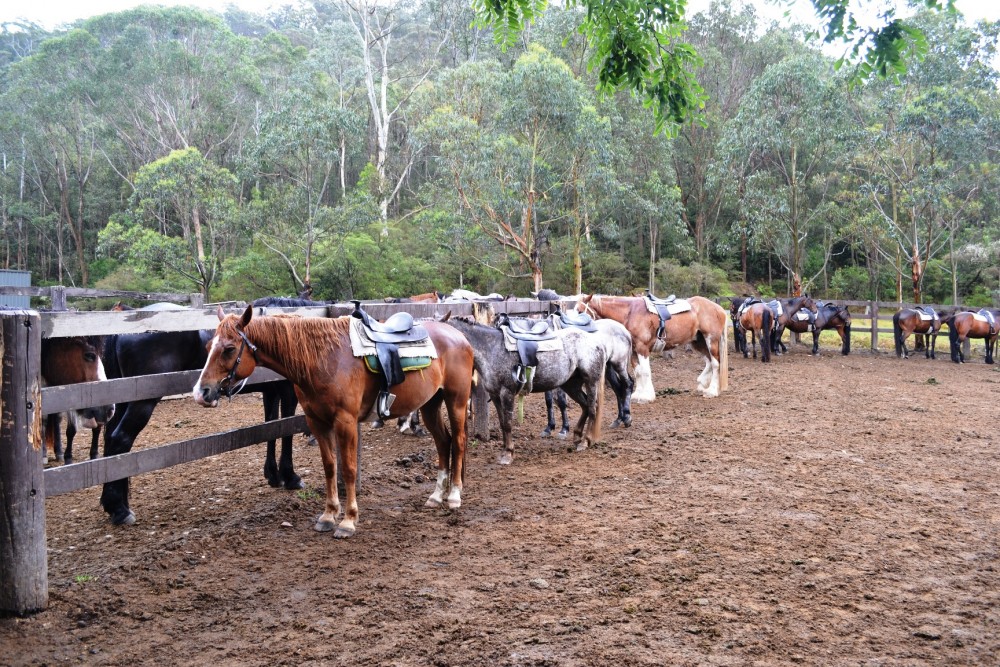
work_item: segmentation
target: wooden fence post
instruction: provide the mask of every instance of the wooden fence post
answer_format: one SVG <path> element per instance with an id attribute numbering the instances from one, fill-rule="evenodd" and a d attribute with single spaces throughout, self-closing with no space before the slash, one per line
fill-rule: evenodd
<path id="1" fill-rule="evenodd" d="M 204 305 L 204 296 L 200 293 L 190 293 L 189 298 L 189 303 L 190 307 L 195 308 L 202 308 Z"/>
<path id="2" fill-rule="evenodd" d="M 0 610 L 20 614 L 46 609 L 48 600 L 43 466 L 41 449 L 42 445 L 39 367 L 41 340 L 41 324 L 38 312 L 23 310 L 0 311 L 0 355 L 2 362 L 0 369 Z"/>
<path id="3" fill-rule="evenodd" d="M 869 301 L 868 304 L 869 313 L 871 318 L 871 341 L 870 345 L 871 351 L 876 352 L 878 351 L 878 302 L 874 301 Z"/>
<path id="4" fill-rule="evenodd" d="M 50 289 L 50 306 L 53 311 L 67 311 L 66 290 L 65 286 L 52 286 Z"/>

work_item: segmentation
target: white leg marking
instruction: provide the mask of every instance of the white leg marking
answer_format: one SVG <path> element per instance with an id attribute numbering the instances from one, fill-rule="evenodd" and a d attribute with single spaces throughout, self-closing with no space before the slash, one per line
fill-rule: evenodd
<path id="1" fill-rule="evenodd" d="M 430 496 L 425 504 L 428 507 L 440 507 L 444 498 L 445 490 L 448 484 L 448 472 L 445 470 L 439 470 L 438 473 L 434 492 Z"/>
<path id="2" fill-rule="evenodd" d="M 656 396 L 651 377 L 650 361 L 647 356 L 638 355 L 638 362 L 635 370 L 636 380 L 636 384 L 632 396 L 632 401 L 640 403 L 645 402 L 653 402 Z"/>

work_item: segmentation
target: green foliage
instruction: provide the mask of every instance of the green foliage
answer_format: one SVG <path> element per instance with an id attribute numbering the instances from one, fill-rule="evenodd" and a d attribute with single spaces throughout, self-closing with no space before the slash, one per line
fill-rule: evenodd
<path id="1" fill-rule="evenodd" d="M 695 262 L 685 266 L 669 259 L 664 259 L 657 262 L 656 273 L 657 279 L 655 293 L 661 296 L 672 294 L 680 296 L 720 296 L 727 295 L 731 290 L 728 286 L 728 278 L 724 270 Z"/>
<path id="2" fill-rule="evenodd" d="M 830 279 L 830 297 L 835 298 L 853 300 L 862 300 L 872 298 L 869 274 L 863 267 L 850 266 L 838 269 Z"/>

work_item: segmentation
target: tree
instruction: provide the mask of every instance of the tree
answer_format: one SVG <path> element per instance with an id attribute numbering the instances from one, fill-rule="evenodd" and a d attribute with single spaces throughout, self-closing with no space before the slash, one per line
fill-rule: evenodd
<path id="1" fill-rule="evenodd" d="M 177 273 L 195 285 L 207 299 L 211 287 L 217 278 L 222 259 L 221 250 L 224 228 L 233 214 L 235 204 L 232 194 L 236 181 L 230 172 L 213 164 L 204 158 L 195 147 L 172 152 L 167 156 L 141 168 L 135 178 L 135 190 L 130 200 L 130 212 L 134 225 L 122 224 L 106 229 L 102 239 L 106 249 L 115 248 L 131 261 L 138 263 L 150 263 Z"/>
<path id="2" fill-rule="evenodd" d="M 591 66 L 598 70 L 599 88 L 606 93 L 626 89 L 640 96 L 653 110 L 658 128 L 672 133 L 703 106 L 704 94 L 692 71 L 701 63 L 694 49 L 681 39 L 685 26 L 685 0 L 625 0 L 614 2 L 598 0 L 569 0 L 568 6 L 584 8 L 586 16 L 579 30 L 587 37 L 592 49 Z M 825 28 L 824 41 L 854 40 L 853 57 L 862 59 L 857 69 L 859 76 L 867 76 L 874 72 L 883 76 L 904 71 L 906 60 L 922 56 L 927 50 L 926 41 L 918 28 L 909 21 L 897 18 L 891 9 L 882 14 L 883 24 L 866 28 L 861 25 L 848 0 L 810 0 Z M 474 5 L 482 22 L 494 28 L 497 41 L 505 45 L 511 45 L 524 26 L 536 20 L 546 8 L 548 0 L 475 0 Z M 954 12 L 953 0 L 920 0 L 926 7 Z"/>

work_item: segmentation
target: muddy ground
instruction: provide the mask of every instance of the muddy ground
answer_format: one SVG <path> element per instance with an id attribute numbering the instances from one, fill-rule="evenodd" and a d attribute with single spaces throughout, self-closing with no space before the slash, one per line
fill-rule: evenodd
<path id="1" fill-rule="evenodd" d="M 47 500 L 50 606 L 30 618 L 0 618 L 0 663 L 19 665 L 78 663 L 93 665 L 843 665 L 995 665 L 1000 663 L 1000 504 L 996 423 L 997 368 L 983 364 L 981 354 L 966 365 L 857 352 L 844 359 L 831 348 L 815 359 L 800 348 L 768 365 L 731 356 L 730 391 L 711 401 L 690 392 L 702 362 L 691 352 L 652 364 L 657 402 L 635 407 L 632 429 L 605 432 L 601 444 L 583 453 L 569 452 L 565 441 L 539 438 L 545 407 L 540 395 L 529 398 L 525 423 L 517 428 L 515 464 L 499 467 L 497 440 L 471 445 L 462 509 L 455 511 L 423 509 L 433 485 L 433 442 L 364 427 L 362 518 L 355 538 L 344 541 L 311 530 L 323 502 L 318 450 L 297 437 L 295 457 L 308 489 L 298 492 L 273 490 L 262 480 L 262 445 L 136 478 L 132 504 L 139 521 L 132 527 L 112 527 L 98 506 L 99 488 Z M 249 395 L 210 412 L 182 399 L 162 403 L 140 441 L 143 447 L 259 421 L 260 399 Z"/>

